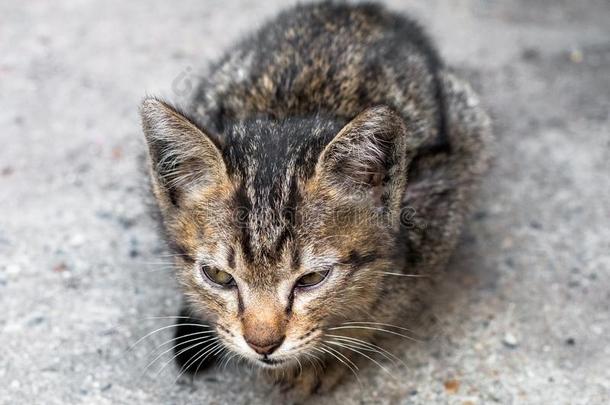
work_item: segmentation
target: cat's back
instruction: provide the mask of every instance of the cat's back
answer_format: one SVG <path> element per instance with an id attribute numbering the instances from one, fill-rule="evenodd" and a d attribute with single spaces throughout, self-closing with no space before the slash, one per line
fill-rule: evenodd
<path id="1" fill-rule="evenodd" d="M 266 24 L 252 36 L 239 43 L 214 65 L 199 89 L 193 103 L 193 110 L 208 124 L 221 130 L 226 122 L 261 115 L 277 119 L 314 114 L 328 114 L 347 121 L 370 105 L 385 104 L 394 108 L 410 121 L 426 129 L 427 136 L 434 137 L 441 118 L 437 72 L 440 67 L 440 62 L 435 50 L 417 24 L 376 4 L 349 5 L 325 2 L 317 4 L 297 6 L 284 12 Z"/>

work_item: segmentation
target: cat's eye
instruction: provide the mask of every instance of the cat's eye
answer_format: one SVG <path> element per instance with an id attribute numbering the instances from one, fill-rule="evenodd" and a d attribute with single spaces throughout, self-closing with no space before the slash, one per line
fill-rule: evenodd
<path id="1" fill-rule="evenodd" d="M 297 287 L 310 287 L 318 284 L 325 280 L 331 270 L 329 269 L 308 273 L 298 279 L 295 285 Z"/>
<path id="2" fill-rule="evenodd" d="M 205 277 L 214 283 L 224 287 L 230 287 L 235 285 L 234 279 L 229 273 L 212 266 L 202 265 L 201 270 Z"/>

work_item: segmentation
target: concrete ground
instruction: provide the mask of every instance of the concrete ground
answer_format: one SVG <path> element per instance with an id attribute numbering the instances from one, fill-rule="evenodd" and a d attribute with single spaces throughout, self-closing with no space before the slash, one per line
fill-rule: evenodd
<path id="1" fill-rule="evenodd" d="M 0 4 L 0 404 L 176 404 L 199 403 L 264 404 L 283 401 L 247 370 L 234 368 L 208 373 L 192 382 L 182 379 L 175 385 L 176 370 L 170 364 L 157 378 L 154 373 L 169 356 L 143 375 L 153 349 L 171 336 L 166 329 L 128 351 L 138 337 L 172 322 L 151 317 L 176 315 L 180 297 L 140 191 L 145 181 L 137 169 L 143 146 L 137 113 L 138 103 L 146 92 L 177 100 L 186 98 L 200 69 L 226 46 L 288 3 L 281 1 L 142 1 L 4 0 Z M 479 205 L 440 287 L 429 301 L 436 328 L 420 343 L 393 346 L 407 365 L 391 368 L 393 379 L 372 364 L 361 371 L 362 386 L 351 380 L 314 403 L 489 404 L 606 404 L 610 399 L 610 4 L 607 0 L 458 0 L 394 0 L 389 6 L 416 15 L 428 28 L 449 63 L 471 81 L 494 116 L 497 160 L 482 188 Z"/>

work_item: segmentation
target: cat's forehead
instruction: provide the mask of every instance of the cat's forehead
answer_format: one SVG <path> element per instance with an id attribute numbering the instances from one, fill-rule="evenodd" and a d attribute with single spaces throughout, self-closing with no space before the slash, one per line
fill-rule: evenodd
<path id="1" fill-rule="evenodd" d="M 318 155 L 336 131 L 336 124 L 319 119 L 295 119 L 283 121 L 275 121 L 259 119 L 236 124 L 229 129 L 224 153 L 231 179 L 234 183 L 233 207 L 236 218 L 239 246 L 246 261 L 253 262 L 259 261 L 276 262 L 280 260 L 288 241 L 294 240 L 296 215 L 303 200 L 301 185 L 313 174 Z"/>

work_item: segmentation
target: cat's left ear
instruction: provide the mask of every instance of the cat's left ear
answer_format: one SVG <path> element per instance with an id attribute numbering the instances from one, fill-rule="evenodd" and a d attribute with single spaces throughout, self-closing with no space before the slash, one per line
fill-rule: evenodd
<path id="1" fill-rule="evenodd" d="M 162 208 L 178 207 L 190 192 L 202 189 L 226 180 L 227 172 L 220 148 L 215 140 L 179 111 L 165 102 L 152 98 L 148 98 L 143 101 L 140 111 L 142 119 L 142 125 L 148 146 L 151 165 L 151 173 L 155 194 Z"/>
<path id="2" fill-rule="evenodd" d="M 398 211 L 406 185 L 407 165 L 411 155 L 407 140 L 407 128 L 403 118 L 387 106 L 370 107 L 362 112 L 346 125 L 341 130 L 322 152 L 316 167 L 316 174 L 322 182 L 339 192 L 341 196 L 362 198 L 393 213 Z"/>

